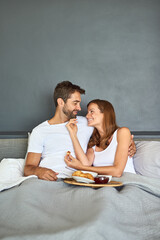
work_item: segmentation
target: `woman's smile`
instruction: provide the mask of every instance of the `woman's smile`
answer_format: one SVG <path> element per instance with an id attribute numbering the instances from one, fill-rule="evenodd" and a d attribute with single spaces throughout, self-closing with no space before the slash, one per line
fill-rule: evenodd
<path id="1" fill-rule="evenodd" d="M 91 103 L 88 107 L 88 112 L 86 116 L 88 123 L 89 126 L 91 126 L 95 127 L 102 124 L 103 118 L 103 113 L 101 113 L 101 111 L 99 109 L 97 104 Z"/>

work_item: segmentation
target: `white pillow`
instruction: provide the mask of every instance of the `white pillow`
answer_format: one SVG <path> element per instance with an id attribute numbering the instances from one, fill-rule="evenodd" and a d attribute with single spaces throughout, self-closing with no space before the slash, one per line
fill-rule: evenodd
<path id="1" fill-rule="evenodd" d="M 134 165 L 136 173 L 146 176 L 160 178 L 160 142 L 156 141 L 135 141 L 136 146 L 137 150 L 135 156 L 133 157 L 134 161 Z"/>
<path id="2" fill-rule="evenodd" d="M 6 159 L 4 158 L 0 163 L 0 191 L 10 188 L 19 184 L 25 180 L 32 177 L 38 177 L 34 175 L 33 175 L 26 177 L 23 176 L 24 170 L 24 165 L 25 161 L 24 159 L 20 159 L 6 158 Z"/>
<path id="3" fill-rule="evenodd" d="M 5 158 L 1 161 L 0 166 L 0 182 L 5 182 L 6 180 L 8 181 L 12 181 L 19 178 L 20 176 L 21 178 L 23 174 L 24 164 L 24 159 L 20 159 L 6 158 L 5 160 Z"/>

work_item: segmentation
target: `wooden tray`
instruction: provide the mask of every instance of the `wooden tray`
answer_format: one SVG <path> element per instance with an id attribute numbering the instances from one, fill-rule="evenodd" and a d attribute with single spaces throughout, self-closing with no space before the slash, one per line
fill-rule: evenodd
<path id="1" fill-rule="evenodd" d="M 123 184 L 122 182 L 114 181 L 110 181 L 110 182 L 106 184 L 102 184 L 88 183 L 83 183 L 77 182 L 73 179 L 64 179 L 64 182 L 68 184 L 81 186 L 85 186 L 94 188 L 105 187 L 118 187 L 123 185 Z"/>

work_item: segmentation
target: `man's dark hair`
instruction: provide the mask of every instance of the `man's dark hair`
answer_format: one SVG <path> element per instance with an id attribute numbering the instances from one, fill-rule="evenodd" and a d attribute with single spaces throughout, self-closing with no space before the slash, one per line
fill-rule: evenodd
<path id="1" fill-rule="evenodd" d="M 73 94 L 75 92 L 79 92 L 81 94 L 85 94 L 85 90 L 81 88 L 80 87 L 80 86 L 73 84 L 69 81 L 64 81 L 59 83 L 58 83 L 56 87 L 55 88 L 53 97 L 54 99 L 55 106 L 57 107 L 57 100 L 58 98 L 62 98 L 65 103 L 66 103 L 67 99 L 69 99 L 72 93 Z"/>

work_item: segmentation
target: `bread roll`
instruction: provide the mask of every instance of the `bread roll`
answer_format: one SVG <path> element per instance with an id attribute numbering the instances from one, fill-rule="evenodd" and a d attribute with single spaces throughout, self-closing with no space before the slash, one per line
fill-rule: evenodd
<path id="1" fill-rule="evenodd" d="M 90 179 L 90 180 L 94 180 L 94 178 L 92 174 L 88 173 L 84 173 L 81 171 L 75 171 L 72 175 L 72 176 L 76 176 Z"/>

